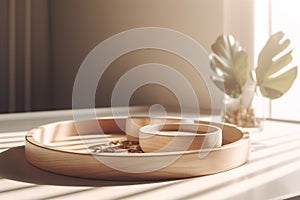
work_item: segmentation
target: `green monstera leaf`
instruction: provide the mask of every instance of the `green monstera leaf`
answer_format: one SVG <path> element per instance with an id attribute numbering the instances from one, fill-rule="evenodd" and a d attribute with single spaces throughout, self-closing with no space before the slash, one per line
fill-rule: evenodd
<path id="1" fill-rule="evenodd" d="M 260 88 L 260 90 L 263 96 L 271 99 L 275 99 L 280 97 L 288 91 L 297 77 L 297 66 L 294 67 L 288 70 L 283 70 L 292 60 L 292 54 L 291 56 L 292 50 L 284 54 L 285 55 L 278 56 L 280 54 L 290 45 L 290 41 L 287 39 L 282 42 L 281 41 L 284 36 L 283 32 L 277 32 L 270 37 L 261 51 L 259 55 L 258 61 L 258 65 L 255 71 L 256 73 L 257 84 Z M 277 56 L 279 58 L 273 59 Z"/>
<path id="2" fill-rule="evenodd" d="M 218 88 L 225 92 L 228 95 L 234 98 L 236 98 L 240 96 L 243 90 L 243 86 L 244 86 L 248 78 L 249 72 L 247 64 L 247 58 L 248 60 L 247 54 L 245 51 L 234 38 L 233 36 L 229 35 L 220 35 L 217 39 L 211 48 L 212 48 L 213 54 L 210 56 L 211 60 L 211 68 L 220 76 L 215 76 L 211 77 L 212 80 Z"/>

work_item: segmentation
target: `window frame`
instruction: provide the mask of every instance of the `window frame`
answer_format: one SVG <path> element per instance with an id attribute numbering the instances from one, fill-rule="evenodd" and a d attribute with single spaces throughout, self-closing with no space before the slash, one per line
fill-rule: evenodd
<path id="1" fill-rule="evenodd" d="M 256 35 L 262 36 L 260 35 L 263 35 L 264 44 L 268 38 L 266 38 L 266 36 L 270 36 L 274 31 L 273 7 L 272 0 L 254 0 L 254 30 L 253 35 L 254 33 L 254 38 L 260 38 Z M 285 118 L 278 116 L 278 114 L 274 115 L 274 105 L 275 101 L 267 99 L 268 100 L 265 111 L 266 115 L 266 119 L 275 121 L 279 121 L 296 123 L 300 123 L 300 117 L 299 119 Z M 258 54 L 262 47 L 262 41 L 253 40 L 254 46 L 254 60 L 257 60 Z M 261 25 L 261 20 L 262 22 L 264 18 L 266 21 L 264 26 Z"/>

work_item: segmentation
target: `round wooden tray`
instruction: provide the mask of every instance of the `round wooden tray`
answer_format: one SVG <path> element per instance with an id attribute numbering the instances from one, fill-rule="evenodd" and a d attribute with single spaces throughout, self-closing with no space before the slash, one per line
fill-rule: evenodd
<path id="1" fill-rule="evenodd" d="M 124 131 L 127 118 L 123 118 L 102 118 L 95 120 L 82 121 L 78 122 L 70 121 L 59 122 L 45 125 L 29 131 L 26 136 L 25 151 L 26 159 L 35 166 L 48 171 L 60 174 L 78 177 L 87 178 L 109 180 L 156 180 L 182 178 L 206 175 L 220 172 L 235 168 L 245 163 L 248 159 L 250 142 L 249 138 L 249 134 L 233 126 L 225 124 L 212 124 L 222 128 L 222 146 L 217 148 L 205 150 L 198 150 L 179 152 L 136 153 L 95 153 L 89 148 L 107 140 L 126 139 Z M 99 124 L 105 134 L 99 133 L 99 128 L 95 127 L 95 123 Z M 197 123 L 209 124 L 209 122 L 203 121 L 194 121 Z"/>

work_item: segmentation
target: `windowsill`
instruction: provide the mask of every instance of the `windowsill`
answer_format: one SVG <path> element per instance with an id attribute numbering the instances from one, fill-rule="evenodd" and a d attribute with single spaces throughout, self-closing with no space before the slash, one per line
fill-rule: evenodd
<path id="1" fill-rule="evenodd" d="M 57 175 L 37 169 L 26 162 L 24 155 L 24 136 L 28 130 L 39 125 L 55 121 L 72 119 L 72 111 L 61 111 L 39 112 L 22 114 L 4 115 L 0 116 L 0 170 L 2 178 L 0 182 L 2 189 L 0 193 L 0 199 L 24 198 L 29 199 L 41 199 L 55 197 L 71 197 L 77 199 L 83 197 L 92 199 L 99 198 L 99 194 L 104 198 L 119 198 L 123 197 L 143 199 L 154 199 L 156 196 L 164 199 L 183 199 L 187 198 L 220 199 L 269 199 L 295 196 L 300 194 L 299 184 L 300 174 L 300 123 L 290 123 L 271 120 L 266 120 L 264 126 L 264 131 L 250 134 L 251 140 L 251 150 L 249 160 L 246 164 L 235 169 L 212 175 L 186 179 L 145 183 L 109 181 L 93 180 L 83 179 Z M 104 116 L 109 113 L 110 108 L 97 109 L 97 114 Z M 141 114 L 145 113 L 145 108 L 137 107 L 132 109 Z M 121 112 L 123 108 L 119 108 Z"/>

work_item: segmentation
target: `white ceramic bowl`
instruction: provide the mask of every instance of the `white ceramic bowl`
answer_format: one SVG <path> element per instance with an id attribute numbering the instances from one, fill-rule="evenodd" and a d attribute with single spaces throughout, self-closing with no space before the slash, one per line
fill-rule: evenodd
<path id="1" fill-rule="evenodd" d="M 168 152 L 179 151 L 196 150 L 213 148 L 222 146 L 222 130 L 218 127 L 212 125 L 202 124 L 173 123 L 168 124 L 158 124 L 148 125 L 140 128 L 139 138 L 139 142 L 141 147 L 144 152 Z"/>

